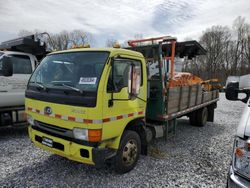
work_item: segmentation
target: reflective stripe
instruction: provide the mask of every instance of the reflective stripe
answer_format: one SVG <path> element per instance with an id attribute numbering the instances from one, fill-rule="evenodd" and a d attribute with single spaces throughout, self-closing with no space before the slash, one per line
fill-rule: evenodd
<path id="1" fill-rule="evenodd" d="M 55 114 L 55 118 L 61 119 L 63 117 L 59 114 Z"/>
<path id="2" fill-rule="evenodd" d="M 48 117 L 59 119 L 63 120 L 76 122 L 80 123 L 93 124 L 100 124 L 109 122 L 114 121 L 116 121 L 127 118 L 132 117 L 140 116 L 145 114 L 144 111 L 135 112 L 127 114 L 124 114 L 112 117 L 108 117 L 103 119 L 98 119 L 94 120 L 88 119 L 84 119 L 76 117 L 71 116 L 67 116 L 59 114 L 53 114 L 47 115 L 49 114 L 44 114 L 44 112 L 40 110 L 34 108 L 28 107 L 27 106 L 26 110 L 31 112 L 36 113 L 40 115 L 44 115 Z"/>
<path id="3" fill-rule="evenodd" d="M 74 121 L 81 123 L 83 123 L 83 119 L 79 118 L 75 118 L 77 119 Z"/>

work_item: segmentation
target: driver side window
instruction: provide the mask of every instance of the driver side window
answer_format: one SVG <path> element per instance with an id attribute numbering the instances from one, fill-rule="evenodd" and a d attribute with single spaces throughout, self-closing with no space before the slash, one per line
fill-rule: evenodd
<path id="1" fill-rule="evenodd" d="M 128 77 L 129 69 L 131 62 L 131 60 L 121 59 L 123 60 L 115 60 L 112 69 L 114 70 L 111 70 L 108 81 L 107 90 L 109 92 L 120 92 L 122 88 L 127 87 L 128 85 Z M 112 75 L 113 74 L 115 75 Z"/>
<path id="2" fill-rule="evenodd" d="M 141 70 L 141 64 L 139 61 L 128 59 L 118 59 L 114 61 L 113 66 L 110 73 L 107 86 L 107 91 L 110 92 L 120 92 L 122 88 L 127 87 L 128 87 L 128 79 L 130 67 L 131 64 L 134 64 L 135 66 L 139 66 Z M 141 83 L 142 85 L 142 81 L 141 79 Z M 111 75 L 114 74 L 113 76 Z M 113 77 L 113 81 L 112 79 Z"/>

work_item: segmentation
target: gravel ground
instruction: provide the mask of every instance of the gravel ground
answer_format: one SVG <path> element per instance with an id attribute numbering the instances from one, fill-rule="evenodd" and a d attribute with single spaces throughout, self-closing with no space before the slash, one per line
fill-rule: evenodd
<path id="1" fill-rule="evenodd" d="M 240 102 L 231 102 L 226 100 L 222 93 L 215 114 L 215 123 L 209 123 L 204 127 L 200 128 L 189 125 L 187 119 L 183 118 L 178 121 L 176 138 L 172 138 L 167 141 L 161 139 L 154 142 L 151 147 L 149 156 L 141 156 L 136 168 L 127 174 L 120 175 L 116 174 L 112 168 L 106 167 L 99 169 L 89 166 L 68 160 L 41 150 L 33 146 L 29 140 L 27 134 L 27 129 L 4 129 L 0 130 L 0 187 L 93 187 L 225 187 L 227 172 L 230 161 L 230 157 L 232 150 L 233 138 L 244 104 Z"/>

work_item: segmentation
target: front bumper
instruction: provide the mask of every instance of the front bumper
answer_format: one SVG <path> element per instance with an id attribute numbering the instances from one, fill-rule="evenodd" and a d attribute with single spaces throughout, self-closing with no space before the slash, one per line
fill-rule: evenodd
<path id="1" fill-rule="evenodd" d="M 116 154 L 116 150 L 111 149 L 107 148 L 96 148 L 89 146 L 87 146 L 77 143 L 53 136 L 36 130 L 29 126 L 29 136 L 31 140 L 36 146 L 40 148 L 56 154 L 62 156 L 71 160 L 76 161 L 87 164 L 98 166 L 102 166 L 105 162 L 108 159 L 112 157 Z M 47 146 L 41 143 L 44 137 L 53 141 L 53 146 L 51 147 Z"/>
<path id="2" fill-rule="evenodd" d="M 228 177 L 228 187 L 231 188 L 249 188 L 250 186 L 250 182 L 246 179 L 234 173 L 232 166 L 231 165 L 229 170 Z"/>

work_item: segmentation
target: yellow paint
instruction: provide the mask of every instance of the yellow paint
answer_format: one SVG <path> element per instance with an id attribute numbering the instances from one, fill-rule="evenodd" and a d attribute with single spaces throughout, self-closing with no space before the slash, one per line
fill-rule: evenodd
<path id="1" fill-rule="evenodd" d="M 114 101 L 114 105 L 112 107 L 108 107 L 108 102 L 111 98 L 111 94 L 106 91 L 109 74 L 111 69 L 110 61 L 105 66 L 99 83 L 97 97 L 97 103 L 96 107 L 83 107 L 59 104 L 55 103 L 45 102 L 38 100 L 30 99 L 26 98 L 25 102 L 26 108 L 29 107 L 43 111 L 45 107 L 49 106 L 53 109 L 53 113 L 68 116 L 72 116 L 78 118 L 95 120 L 93 119 L 102 119 L 135 112 L 144 111 L 145 113 L 146 103 L 139 99 L 120 101 Z M 102 141 L 99 147 L 100 148 L 110 147 L 108 148 L 118 149 L 121 137 L 126 126 L 129 122 L 139 117 L 144 117 L 144 115 L 140 115 L 136 117 L 129 117 L 122 119 L 99 124 L 88 124 L 69 121 L 45 116 L 33 112 L 25 111 L 36 120 L 45 123 L 69 129 L 73 129 L 75 127 L 91 129 L 102 129 Z M 93 164 L 91 157 L 92 152 L 92 148 L 74 143 L 58 138 L 47 135 L 29 128 L 29 133 L 30 137 L 36 146 L 73 160 L 89 164 Z M 120 55 L 124 58 L 128 58 L 138 60 L 142 62 L 143 84 L 140 89 L 140 93 L 138 97 L 146 101 L 147 95 L 147 84 L 146 67 L 143 55 L 137 52 L 123 49 L 113 48 L 94 49 L 90 48 L 78 48 L 65 51 L 61 51 L 53 52 L 52 54 L 73 52 L 74 51 L 106 51 L 110 52 L 110 58 Z M 34 135 L 45 136 L 65 145 L 65 152 L 64 152 L 45 146 L 34 140 Z M 123 88 L 119 93 L 114 93 L 114 99 L 128 99 L 128 95 L 127 88 Z M 81 147 L 90 151 L 90 159 L 84 159 L 78 155 Z"/>
<path id="2" fill-rule="evenodd" d="M 56 154 L 67 158 L 71 160 L 77 161 L 83 163 L 94 165 L 93 161 L 92 160 L 92 148 L 87 146 L 85 146 L 68 141 L 52 136 L 48 135 L 32 129 L 33 128 L 29 127 L 29 136 L 32 142 L 38 147 L 42 149 Z M 56 150 L 58 149 L 51 148 L 40 143 L 36 141 L 35 140 L 35 135 L 42 137 L 45 137 L 51 139 L 55 142 L 56 142 L 60 143 L 64 145 L 64 151 Z M 80 154 L 80 149 L 85 149 L 89 151 L 89 158 L 83 158 Z"/>

